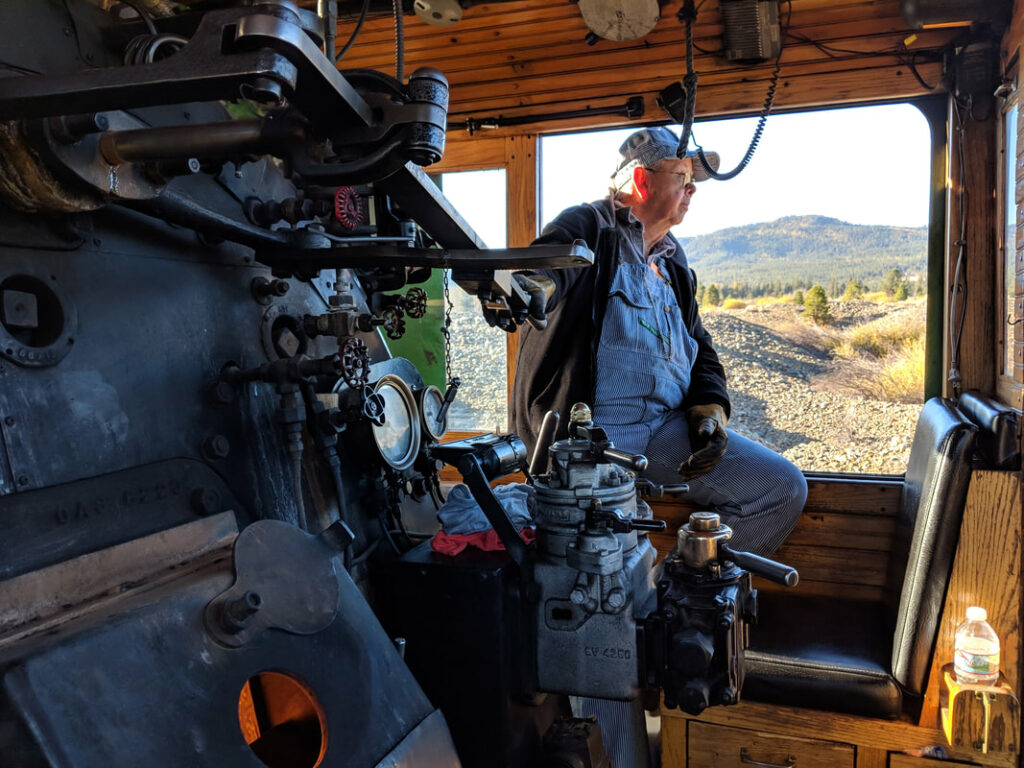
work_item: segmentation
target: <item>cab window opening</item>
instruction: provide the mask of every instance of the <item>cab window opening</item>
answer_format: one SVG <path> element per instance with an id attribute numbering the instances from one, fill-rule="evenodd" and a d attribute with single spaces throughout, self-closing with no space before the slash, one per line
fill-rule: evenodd
<path id="1" fill-rule="evenodd" d="M 781 453 L 807 472 L 896 475 L 904 473 L 915 424 L 926 390 L 926 349 L 929 318 L 929 240 L 932 143 L 928 120 L 914 104 L 898 104 L 810 111 L 773 116 L 750 166 L 732 182 L 701 182 L 683 224 L 674 229 L 697 276 L 703 316 L 726 370 L 733 407 L 729 426 Z M 541 222 L 548 222 L 567 206 L 606 197 L 616 149 L 633 128 L 546 136 L 541 139 L 540 164 Z M 694 136 L 705 149 L 720 152 L 724 167 L 744 152 L 756 118 L 704 121 L 695 125 Z"/>

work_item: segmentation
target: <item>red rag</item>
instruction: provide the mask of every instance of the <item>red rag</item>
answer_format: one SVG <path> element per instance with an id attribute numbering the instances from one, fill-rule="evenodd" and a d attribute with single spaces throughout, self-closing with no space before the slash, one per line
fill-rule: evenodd
<path id="1" fill-rule="evenodd" d="M 431 540 L 431 548 L 435 551 L 448 556 L 454 556 L 471 546 L 484 551 L 501 551 L 505 548 L 498 535 L 492 528 L 486 531 L 467 535 L 457 534 L 448 534 L 440 530 Z M 536 537 L 534 529 L 525 527 L 519 531 L 520 535 L 527 544 L 532 543 Z"/>

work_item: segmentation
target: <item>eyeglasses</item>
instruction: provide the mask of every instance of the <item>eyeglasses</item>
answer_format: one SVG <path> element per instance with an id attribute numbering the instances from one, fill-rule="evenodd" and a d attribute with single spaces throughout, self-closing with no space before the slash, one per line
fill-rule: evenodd
<path id="1" fill-rule="evenodd" d="M 687 186 L 693 183 L 694 177 L 692 169 L 679 172 L 653 169 L 645 166 L 645 170 L 654 173 L 658 173 L 675 176 L 680 183 L 680 186 Z"/>

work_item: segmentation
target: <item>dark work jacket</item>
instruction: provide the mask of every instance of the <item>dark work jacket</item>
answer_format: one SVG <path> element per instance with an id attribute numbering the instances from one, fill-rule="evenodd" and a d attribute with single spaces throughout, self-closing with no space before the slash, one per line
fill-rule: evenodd
<path id="1" fill-rule="evenodd" d="M 605 225 L 592 205 L 584 204 L 565 210 L 548 225 L 534 244 L 570 243 L 582 239 L 595 253 L 594 266 L 557 270 L 536 270 L 531 273 L 550 277 L 555 282 L 555 290 L 548 304 L 548 327 L 541 332 L 526 324 L 520 327 L 517 360 L 510 404 L 510 429 L 523 438 L 532 453 L 544 414 L 551 409 L 562 415 L 555 440 L 565 438 L 569 410 L 576 401 L 594 405 L 597 350 L 613 272 L 618 262 L 618 234 L 614 225 Z M 700 319 L 695 294 L 695 278 L 691 270 L 667 258 L 664 263 L 689 333 L 698 345 L 689 388 L 682 407 L 715 403 L 722 406 L 728 416 L 730 409 L 724 370 Z"/>

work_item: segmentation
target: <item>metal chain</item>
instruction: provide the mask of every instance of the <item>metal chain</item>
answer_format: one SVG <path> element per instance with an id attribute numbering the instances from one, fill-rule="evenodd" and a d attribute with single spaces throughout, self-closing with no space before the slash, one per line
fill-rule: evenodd
<path id="1" fill-rule="evenodd" d="M 452 314 L 453 306 L 450 297 L 450 271 L 446 262 L 442 264 L 443 281 L 444 311 L 444 322 L 442 328 L 442 332 L 444 339 L 445 373 L 447 387 L 453 379 L 452 371 L 451 356 L 452 352 L 451 335 Z"/>

